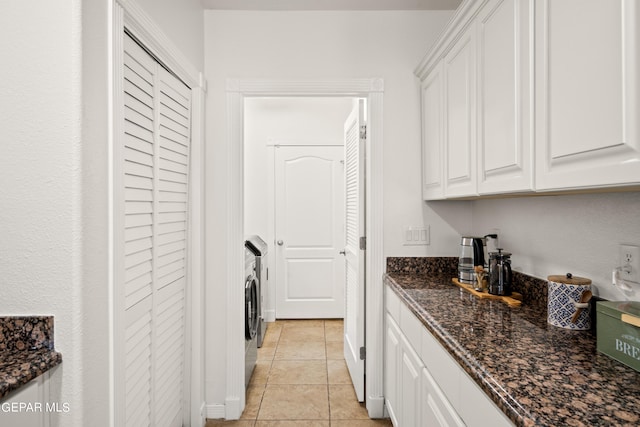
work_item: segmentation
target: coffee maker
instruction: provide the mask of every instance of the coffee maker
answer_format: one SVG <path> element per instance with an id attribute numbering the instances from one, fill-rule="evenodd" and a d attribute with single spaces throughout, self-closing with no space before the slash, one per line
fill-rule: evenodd
<path id="1" fill-rule="evenodd" d="M 481 266 L 486 270 L 488 266 L 487 263 L 486 248 L 487 238 L 497 239 L 497 234 L 490 234 L 483 237 L 474 237 L 464 236 L 461 238 L 459 263 L 458 268 L 458 278 L 459 282 L 467 284 L 474 284 L 476 280 L 474 266 Z"/>

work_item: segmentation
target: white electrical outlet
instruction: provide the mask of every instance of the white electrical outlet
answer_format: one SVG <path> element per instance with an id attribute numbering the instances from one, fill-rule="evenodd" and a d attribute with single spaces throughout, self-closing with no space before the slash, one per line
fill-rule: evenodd
<path id="1" fill-rule="evenodd" d="M 640 247 L 636 246 L 622 244 L 619 250 L 620 259 L 619 263 L 621 268 L 620 277 L 625 280 L 637 283 L 640 283 Z"/>

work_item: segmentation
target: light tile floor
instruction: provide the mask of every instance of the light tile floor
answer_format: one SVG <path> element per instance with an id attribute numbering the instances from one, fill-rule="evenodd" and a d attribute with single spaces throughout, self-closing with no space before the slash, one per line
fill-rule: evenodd
<path id="1" fill-rule="evenodd" d="M 263 345 L 258 351 L 258 361 L 247 390 L 247 402 L 241 419 L 236 421 L 208 420 L 206 427 L 229 426 L 252 427 L 349 427 L 392 426 L 389 420 L 369 420 L 365 407 L 357 401 L 343 355 L 343 320 L 283 320 L 269 323 Z"/>

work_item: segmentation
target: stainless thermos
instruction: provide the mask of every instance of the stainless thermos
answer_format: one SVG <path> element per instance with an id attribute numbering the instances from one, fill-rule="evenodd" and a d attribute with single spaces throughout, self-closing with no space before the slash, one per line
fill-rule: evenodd
<path id="1" fill-rule="evenodd" d="M 462 237 L 460 247 L 460 254 L 458 268 L 458 280 L 462 283 L 471 284 L 475 283 L 476 278 L 474 268 L 476 266 L 485 266 L 484 253 L 487 239 L 479 237 Z"/>
<path id="2" fill-rule="evenodd" d="M 474 267 L 481 266 L 485 269 L 487 268 L 487 258 L 486 253 L 487 237 L 497 239 L 497 234 L 490 234 L 483 237 L 461 237 L 460 252 L 458 268 L 458 278 L 459 282 L 467 284 L 476 284 L 476 277 Z"/>

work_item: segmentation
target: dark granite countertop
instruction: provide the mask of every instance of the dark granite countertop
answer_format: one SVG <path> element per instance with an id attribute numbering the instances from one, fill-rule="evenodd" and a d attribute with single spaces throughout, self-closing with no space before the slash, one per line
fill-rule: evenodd
<path id="1" fill-rule="evenodd" d="M 0 400 L 30 381 L 62 362 L 62 355 L 54 350 L 53 339 L 53 316 L 11 316 L 7 317 L 0 317 Z"/>
<path id="2" fill-rule="evenodd" d="M 517 426 L 636 426 L 640 425 L 640 373 L 596 351 L 596 337 L 588 331 L 570 331 L 547 324 L 546 309 L 534 303 L 513 309 L 500 301 L 479 299 L 452 284 L 450 272 L 389 272 L 385 277 L 385 283 L 398 295 L 459 364 Z"/>

